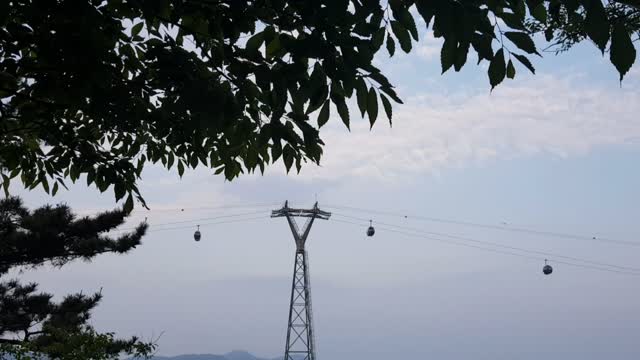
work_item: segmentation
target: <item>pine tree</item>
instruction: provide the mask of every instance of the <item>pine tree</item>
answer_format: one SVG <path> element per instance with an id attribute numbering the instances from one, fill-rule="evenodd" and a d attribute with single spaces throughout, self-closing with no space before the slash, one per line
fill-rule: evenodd
<path id="1" fill-rule="evenodd" d="M 101 293 L 88 295 L 80 293 L 66 295 L 61 302 L 52 301 L 53 295 L 39 291 L 36 283 L 23 284 L 15 279 L 5 280 L 0 282 L 0 354 L 4 352 L 15 356 L 21 353 L 40 354 L 52 359 L 116 359 L 121 353 L 144 355 L 153 350 L 154 345 L 140 342 L 138 338 L 116 339 L 111 333 L 99 334 L 88 325 L 92 310 L 97 306 L 102 297 Z M 94 216 L 77 217 L 67 205 L 44 206 L 32 211 L 25 208 L 20 198 L 11 197 L 0 200 L 0 277 L 5 276 L 12 269 L 31 269 L 48 264 L 58 268 L 76 259 L 90 260 L 102 253 L 126 253 L 138 246 L 147 229 L 147 223 L 141 223 L 131 232 L 112 237 L 108 233 L 123 224 L 129 214 L 123 208 L 104 212 Z"/>

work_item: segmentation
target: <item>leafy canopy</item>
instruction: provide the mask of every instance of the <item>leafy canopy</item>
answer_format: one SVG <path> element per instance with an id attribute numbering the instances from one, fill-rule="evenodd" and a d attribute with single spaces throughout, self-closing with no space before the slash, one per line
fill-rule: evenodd
<path id="1" fill-rule="evenodd" d="M 390 82 L 371 61 L 378 52 L 410 52 L 419 38 L 420 17 L 436 37 L 444 39 L 441 51 L 442 72 L 459 71 L 474 52 L 478 63 L 487 60 L 489 85 L 493 88 L 523 68 L 535 73 L 532 58 L 540 54 L 531 35 L 542 31 L 550 44 L 571 44 L 588 38 L 609 57 L 622 79 L 635 61 L 639 1 L 563 0 L 315 0 L 140 0 L 30 1 L 2 1 L 0 15 L 0 167 L 6 192 L 11 179 L 18 178 L 28 189 L 38 187 L 55 194 L 65 181 L 83 179 L 105 192 L 111 185 L 117 201 L 127 195 L 126 210 L 132 209 L 135 197 L 145 204 L 136 184 L 146 163 L 159 163 L 182 174 L 186 169 L 205 165 L 228 179 L 266 167 L 282 158 L 288 172 L 294 165 L 298 171 L 307 160 L 319 164 L 323 150 L 319 130 L 335 113 L 349 129 L 353 117 L 346 102 L 353 97 L 360 113 L 373 126 L 382 110 L 391 122 L 393 102 L 402 103 Z"/>

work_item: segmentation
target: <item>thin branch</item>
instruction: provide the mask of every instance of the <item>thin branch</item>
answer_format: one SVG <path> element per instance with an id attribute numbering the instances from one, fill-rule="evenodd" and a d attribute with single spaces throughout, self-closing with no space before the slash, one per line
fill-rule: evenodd
<path id="1" fill-rule="evenodd" d="M 8 339 L 0 338 L 0 344 L 6 344 L 19 345 L 23 343 L 23 341 L 16 339 Z"/>

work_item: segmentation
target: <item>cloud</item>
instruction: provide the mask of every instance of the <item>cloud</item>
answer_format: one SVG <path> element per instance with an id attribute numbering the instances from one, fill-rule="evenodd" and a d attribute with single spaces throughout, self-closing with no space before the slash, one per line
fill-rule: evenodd
<path id="1" fill-rule="evenodd" d="M 490 94 L 486 89 L 470 89 L 466 91 L 416 94 L 403 105 L 394 106 L 394 127 L 389 127 L 381 110 L 378 122 L 370 133 L 367 120 L 353 120 L 351 133 L 341 126 L 339 119 L 334 119 L 333 125 L 322 132 L 326 145 L 321 168 L 310 165 L 304 168 L 300 177 L 305 180 L 334 180 L 346 177 L 365 177 L 389 180 L 416 173 L 436 173 L 448 167 L 461 167 L 493 160 L 508 159 L 543 154 L 559 157 L 565 157 L 584 154 L 600 146 L 640 144 L 640 95 L 634 90 L 638 82 L 638 76 L 634 74 L 625 80 L 623 88 L 596 85 L 579 76 L 552 77 L 546 76 L 521 77 L 515 81 L 502 84 Z"/>
<path id="2" fill-rule="evenodd" d="M 370 132 L 367 120 L 360 119 L 356 108 L 351 109 L 352 119 L 350 132 L 343 126 L 334 109 L 332 121 L 322 128 L 321 135 L 326 144 L 321 166 L 307 163 L 299 176 L 287 176 L 287 183 L 280 182 L 287 175 L 281 162 L 267 169 L 266 176 L 246 175 L 232 183 L 243 185 L 235 188 L 205 168 L 187 172 L 181 180 L 175 171 L 169 172 L 155 165 L 146 170 L 140 186 L 155 215 L 163 221 L 174 216 L 170 211 L 165 214 L 160 210 L 167 208 L 191 208 L 205 203 L 217 206 L 242 203 L 249 197 L 256 203 L 267 203 L 286 190 L 289 199 L 315 193 L 324 189 L 361 179 L 388 182 L 403 182 L 415 175 L 437 174 L 451 168 L 460 168 L 513 158 L 524 158 L 540 154 L 556 157 L 569 157 L 584 154 L 603 146 L 640 145 L 640 94 L 636 90 L 640 84 L 640 71 L 634 70 L 627 75 L 620 88 L 616 82 L 611 87 L 592 81 L 586 76 L 520 76 L 514 81 L 504 82 L 490 94 L 485 83 L 461 90 L 448 90 L 443 86 L 433 86 L 429 92 L 415 93 L 411 96 L 403 94 L 406 104 L 394 106 L 393 127 L 389 127 L 383 110 L 379 109 L 379 120 Z M 84 214 L 114 206 L 111 191 L 99 196 L 94 189 L 86 189 L 81 180 L 72 193 L 62 192 L 54 201 L 69 201 Z M 35 205 L 52 200 L 38 192 L 23 192 L 29 203 Z M 191 209 L 183 216 L 204 217 L 192 215 L 214 211 L 210 209 Z M 148 215 L 141 211 L 136 221 Z M 442 78 L 435 83 L 447 82 Z M 274 189 L 265 193 L 264 188 Z"/>
<path id="3" fill-rule="evenodd" d="M 417 55 L 422 59 L 428 61 L 439 57 L 440 52 L 442 44 L 442 39 L 437 39 L 433 36 L 432 32 L 428 32 L 421 35 L 422 37 L 420 41 L 417 46 Z"/>

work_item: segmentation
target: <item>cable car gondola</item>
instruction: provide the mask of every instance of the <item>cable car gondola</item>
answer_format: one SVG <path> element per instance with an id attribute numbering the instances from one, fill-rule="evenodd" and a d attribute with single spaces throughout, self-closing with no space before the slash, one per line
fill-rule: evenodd
<path id="1" fill-rule="evenodd" d="M 545 264 L 543 268 L 543 274 L 545 275 L 549 275 L 553 272 L 553 268 L 549 265 L 547 263 L 547 259 L 545 259 Z"/>
<path id="2" fill-rule="evenodd" d="M 368 228 L 366 233 L 368 237 L 372 237 L 375 233 L 375 230 L 373 226 L 372 225 L 372 220 L 370 220 L 370 224 L 369 228 Z"/>
<path id="3" fill-rule="evenodd" d="M 197 229 L 194 233 L 194 239 L 196 242 L 200 241 L 201 237 L 201 233 L 199 229 L 199 225 L 197 225 Z"/>

